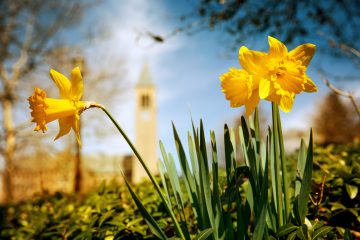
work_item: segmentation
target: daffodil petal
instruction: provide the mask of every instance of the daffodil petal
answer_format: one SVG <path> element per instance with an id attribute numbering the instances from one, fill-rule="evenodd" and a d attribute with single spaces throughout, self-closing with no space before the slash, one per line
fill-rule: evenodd
<path id="1" fill-rule="evenodd" d="M 259 104 L 260 100 L 258 90 L 257 88 L 256 90 L 254 90 L 251 96 L 248 100 L 245 105 L 246 111 L 246 115 L 249 116 L 250 116 L 255 109 L 258 104 Z"/>
<path id="2" fill-rule="evenodd" d="M 222 90 L 224 93 L 227 100 L 230 100 L 231 107 L 238 107 L 244 105 L 248 100 L 251 95 L 252 81 L 252 77 L 244 70 L 240 70 L 233 68 L 229 68 L 230 71 L 220 76 Z"/>
<path id="3" fill-rule="evenodd" d="M 294 101 L 295 95 L 290 96 L 284 95 L 282 95 L 280 101 L 279 106 L 282 110 L 282 111 L 286 112 L 290 112 L 291 109 Z"/>
<path id="4" fill-rule="evenodd" d="M 69 80 L 65 76 L 58 72 L 52 69 L 50 71 L 50 76 L 58 88 L 59 90 L 60 96 L 63 98 L 70 98 L 71 92 L 71 84 Z"/>
<path id="5" fill-rule="evenodd" d="M 269 56 L 272 58 L 281 58 L 285 57 L 288 53 L 287 47 L 281 42 L 275 38 L 268 36 L 269 50 Z"/>
<path id="6" fill-rule="evenodd" d="M 71 73 L 71 97 L 76 100 L 80 100 L 83 94 L 83 81 L 80 69 L 81 68 L 77 67 L 73 69 Z"/>
<path id="7" fill-rule="evenodd" d="M 307 44 L 303 44 L 290 51 L 288 55 L 289 57 L 301 61 L 303 66 L 307 66 L 310 62 L 316 50 L 316 45 L 308 43 Z"/>
<path id="8" fill-rule="evenodd" d="M 80 130 L 80 117 L 77 113 L 74 117 L 74 121 L 72 121 L 72 127 L 75 133 L 78 144 L 81 146 Z"/>
<path id="9" fill-rule="evenodd" d="M 267 54 L 263 52 L 256 51 L 250 50 L 246 47 L 242 46 L 239 51 L 239 58 L 240 64 L 247 72 L 251 74 L 258 75 L 265 74 L 267 70 L 266 71 L 265 65 L 267 61 Z"/>
<path id="10" fill-rule="evenodd" d="M 54 140 L 56 140 L 61 137 L 67 134 L 68 134 L 71 129 L 72 124 L 74 120 L 74 117 L 72 116 L 69 117 L 61 118 L 58 120 L 59 124 L 59 132 L 55 138 Z"/>
<path id="11" fill-rule="evenodd" d="M 305 89 L 304 91 L 309 92 L 315 92 L 317 91 L 317 87 L 313 81 L 308 77 L 310 76 L 305 75 L 305 77 L 306 81 L 304 85 Z"/>
<path id="12" fill-rule="evenodd" d="M 269 96 L 270 92 L 270 81 L 268 79 L 262 78 L 261 80 L 260 78 L 259 87 L 259 96 L 262 100 L 263 99 Z"/>

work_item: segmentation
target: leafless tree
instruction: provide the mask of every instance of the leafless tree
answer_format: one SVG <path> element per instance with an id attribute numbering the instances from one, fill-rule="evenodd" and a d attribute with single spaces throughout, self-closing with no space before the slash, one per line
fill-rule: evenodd
<path id="1" fill-rule="evenodd" d="M 3 182 L 5 190 L 5 201 L 10 202 L 12 199 L 12 188 L 11 173 L 13 169 L 13 161 L 17 138 L 17 127 L 14 120 L 14 113 L 21 91 L 23 84 L 26 83 L 31 73 L 44 64 L 44 57 L 53 49 L 61 45 L 62 41 L 58 38 L 61 31 L 72 26 L 80 21 L 83 15 L 84 9 L 91 6 L 94 2 L 88 1 L 72 1 L 60 0 L 56 1 L 46 0 L 2 0 L 0 3 L 0 96 L 2 119 L 2 130 L 1 137 L 3 138 L 4 148 L 2 152 L 5 162 L 5 167 L 3 175 Z"/>

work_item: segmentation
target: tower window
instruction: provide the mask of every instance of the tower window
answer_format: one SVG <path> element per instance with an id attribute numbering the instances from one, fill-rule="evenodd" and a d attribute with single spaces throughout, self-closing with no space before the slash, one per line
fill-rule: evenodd
<path id="1" fill-rule="evenodd" d="M 146 95 L 142 95 L 141 98 L 141 106 L 144 108 L 148 108 L 150 105 L 150 99 L 149 95 L 145 94 Z"/>

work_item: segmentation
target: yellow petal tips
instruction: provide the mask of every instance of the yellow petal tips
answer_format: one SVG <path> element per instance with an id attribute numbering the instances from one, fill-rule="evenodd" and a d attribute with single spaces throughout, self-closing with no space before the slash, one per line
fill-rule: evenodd
<path id="1" fill-rule="evenodd" d="M 81 68 L 77 67 L 73 69 L 71 73 L 71 96 L 73 99 L 80 100 L 82 96 L 83 92 L 83 81 L 80 69 Z"/>
<path id="2" fill-rule="evenodd" d="M 71 84 L 70 82 L 65 76 L 58 72 L 52 69 L 50 71 L 50 76 L 56 85 L 58 87 L 61 98 L 70 98 L 71 90 Z"/>
<path id="3" fill-rule="evenodd" d="M 269 49 L 269 56 L 272 58 L 283 58 L 287 56 L 288 51 L 285 45 L 280 41 L 270 36 L 268 37 Z"/>

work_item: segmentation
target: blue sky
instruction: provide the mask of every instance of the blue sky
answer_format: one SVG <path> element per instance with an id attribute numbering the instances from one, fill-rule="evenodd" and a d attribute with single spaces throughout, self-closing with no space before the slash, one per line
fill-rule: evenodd
<path id="1" fill-rule="evenodd" d="M 230 108 L 228 102 L 221 91 L 219 77 L 231 67 L 240 67 L 237 57 L 239 52 L 227 52 L 226 43 L 221 32 L 217 31 L 203 31 L 191 36 L 180 33 L 166 39 L 164 43 L 154 43 L 146 34 L 147 30 L 163 36 L 172 32 L 176 27 L 181 26 L 177 16 L 190 10 L 193 2 L 189 0 L 173 1 L 158 0 L 148 1 L 143 0 L 125 1 L 111 0 L 97 6 L 85 15 L 86 19 L 79 29 L 87 29 L 89 25 L 100 26 L 91 42 L 86 42 L 86 57 L 93 72 L 98 67 L 114 67 L 101 65 L 102 59 L 98 56 L 106 54 L 115 59 L 120 58 L 125 60 L 126 75 L 113 81 L 124 81 L 126 88 L 125 94 L 117 105 L 108 106 L 131 138 L 135 139 L 134 112 L 134 86 L 138 79 L 142 67 L 145 60 L 149 63 L 158 94 L 158 135 L 165 145 L 171 152 L 175 153 L 172 135 L 171 121 L 175 123 L 182 139 L 186 140 L 186 132 L 191 130 L 191 115 L 197 125 L 201 117 L 204 121 L 206 130 L 214 129 L 221 136 L 224 123 L 232 124 L 233 119 L 243 113 L 244 108 Z M 349 60 L 339 59 L 320 53 L 316 53 L 308 69 L 308 73 L 318 86 L 319 92 L 311 94 L 304 93 L 296 97 L 292 112 L 282 115 L 284 129 L 300 128 L 305 129 L 310 127 L 315 107 L 328 90 L 321 81 L 316 71 L 319 66 L 335 74 L 343 74 L 360 75 L 358 71 Z M 103 152 L 111 154 L 122 154 L 130 151 L 115 129 L 113 134 L 101 139 L 94 136 L 83 138 L 83 149 L 85 153 Z M 257 36 L 244 41 L 243 45 L 260 50 L 267 51 L 267 34 L 258 34 Z M 358 97 L 360 93 L 360 85 L 358 80 L 351 82 L 333 82 L 340 88 L 353 90 Z M 270 120 L 269 102 L 264 102 L 264 110 Z M 322 44 L 318 36 L 310 36 L 316 45 Z M 82 117 L 84 122 L 88 121 L 86 111 Z M 101 99 L 84 99 L 97 101 L 101 103 Z M 109 121 L 106 127 L 113 128 Z M 90 91 L 94 89 L 87 89 L 85 80 L 85 90 Z M 297 45 L 289 45 L 289 50 Z M 51 128 L 57 128 L 57 124 L 53 124 Z M 61 141 L 54 143 L 60 146 Z"/>

